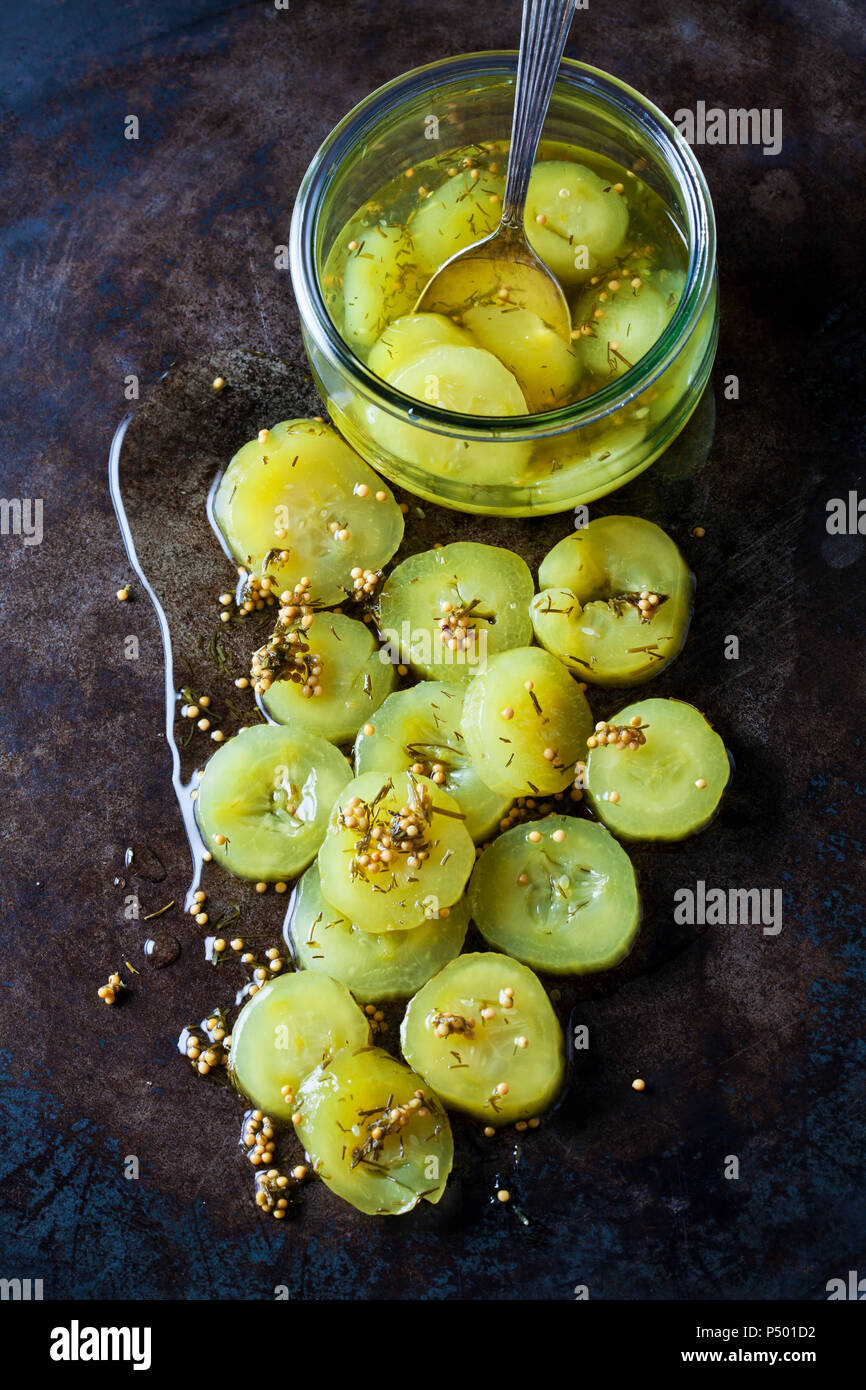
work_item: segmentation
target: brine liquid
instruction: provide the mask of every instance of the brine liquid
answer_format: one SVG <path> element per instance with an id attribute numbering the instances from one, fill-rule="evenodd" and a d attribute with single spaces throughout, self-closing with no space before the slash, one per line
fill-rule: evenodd
<path id="1" fill-rule="evenodd" d="M 358 342 L 347 329 L 345 272 L 351 256 L 373 261 L 372 252 L 381 252 L 383 231 L 402 228 L 408 240 L 396 250 L 392 265 L 382 274 L 382 326 L 413 312 L 419 294 L 433 273 L 454 252 L 490 234 L 498 225 L 509 143 L 502 141 L 464 147 L 434 156 L 384 183 L 345 225 L 328 252 L 321 276 L 323 295 L 334 326 L 366 363 L 373 343 Z M 536 164 L 554 161 L 583 166 L 600 180 L 605 194 L 615 192 L 627 206 L 627 228 L 622 241 L 609 256 L 602 254 L 582 274 L 559 278 L 572 315 L 574 350 L 580 356 L 583 340 L 599 336 L 607 302 L 615 294 L 606 287 L 612 280 L 619 293 L 639 294 L 628 288 L 636 281 L 661 293 L 669 321 L 685 283 L 688 253 L 681 231 L 665 201 L 635 171 L 585 149 L 556 142 L 542 142 Z M 447 254 L 438 260 L 418 253 L 411 240 L 422 208 L 454 175 L 466 173 L 467 186 L 458 201 L 465 201 L 461 245 L 455 245 L 450 226 L 443 241 Z M 606 343 L 604 353 L 585 354 L 578 383 L 561 398 L 549 402 L 546 408 L 585 398 L 631 366 L 648 349 L 642 334 L 642 352 L 631 360 L 627 341 Z M 546 219 L 531 217 L 531 193 L 526 227 L 531 242 L 536 241 L 532 224 Z M 534 247 L 556 274 L 539 243 Z"/>

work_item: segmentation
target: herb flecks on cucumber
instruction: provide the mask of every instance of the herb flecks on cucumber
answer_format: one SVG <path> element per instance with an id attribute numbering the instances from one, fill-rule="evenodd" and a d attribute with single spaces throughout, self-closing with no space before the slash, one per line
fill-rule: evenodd
<path id="1" fill-rule="evenodd" d="M 474 846 L 457 803 L 432 781 L 409 773 L 384 774 L 371 771 L 354 780 L 337 799 L 319 857 L 322 890 L 327 900 L 362 929 L 378 933 L 416 928 L 425 921 L 431 908 L 438 911 L 459 901 L 474 861 Z"/>
<path id="2" fill-rule="evenodd" d="M 276 658 L 286 655 L 286 666 L 278 678 L 257 676 L 264 707 L 270 718 L 299 731 L 313 734 L 340 745 L 350 742 L 394 688 L 397 676 L 392 662 L 380 660 L 379 648 L 368 626 L 342 613 L 319 612 L 304 630 L 292 625 L 277 647 Z"/>
<path id="3" fill-rule="evenodd" d="M 445 1104 L 464 1111 L 494 1127 L 532 1118 L 549 1108 L 558 1094 L 564 1078 L 563 1035 L 544 988 L 532 971 L 509 956 L 488 952 L 460 955 L 429 981 L 411 1000 L 402 1024 L 401 1041 L 405 1059 L 436 1091 Z M 461 1027 L 453 1028 L 448 1020 L 461 1020 Z"/>
<path id="4" fill-rule="evenodd" d="M 469 921 L 469 906 L 465 896 L 452 907 L 428 908 L 424 923 L 412 929 L 378 934 L 361 929 L 332 907 L 322 893 L 318 864 L 313 863 L 300 880 L 289 903 L 284 932 L 291 953 L 299 969 L 322 972 L 342 982 L 361 1004 L 409 997 L 461 950 Z"/>
<path id="5" fill-rule="evenodd" d="M 449 1121 L 438 1096 L 411 1067 L 376 1047 L 345 1050 L 310 1073 L 299 1089 L 294 1123 L 297 1133 L 311 1159 L 314 1171 L 335 1194 L 368 1215 L 394 1215 L 411 1211 L 421 1199 L 436 1204 L 442 1196 L 453 1162 L 453 1141 Z"/>
<path id="6" fill-rule="evenodd" d="M 373 723 L 360 731 L 355 744 L 355 768 L 358 775 L 377 769 L 383 771 L 409 770 L 416 775 L 428 777 L 454 798 L 464 816 L 467 832 L 477 843 L 493 832 L 510 806 L 511 798 L 492 791 L 480 777 L 469 754 L 461 728 L 461 722 L 466 686 L 430 680 L 390 695 L 379 710 Z"/>
<path id="7" fill-rule="evenodd" d="M 690 622 L 694 580 L 674 542 L 657 525 L 637 517 L 611 516 L 595 520 L 555 545 L 539 566 L 539 592 L 532 600 L 530 610 L 536 639 L 584 681 L 613 686 L 636 685 L 652 678 L 672 662 L 682 649 Z"/>
<path id="8" fill-rule="evenodd" d="M 486 671 L 471 683 L 464 702 L 462 728 L 466 745 L 480 776 L 493 790 L 508 796 L 535 796 L 562 792 L 573 783 L 575 764 L 585 751 L 585 743 L 593 724 L 590 708 L 578 683 L 558 660 L 541 648 L 522 647 L 496 655 L 489 659 Z"/>

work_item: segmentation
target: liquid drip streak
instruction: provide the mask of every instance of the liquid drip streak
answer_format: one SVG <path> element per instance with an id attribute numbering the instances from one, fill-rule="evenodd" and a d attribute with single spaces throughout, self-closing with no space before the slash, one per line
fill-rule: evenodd
<path id="1" fill-rule="evenodd" d="M 185 900 L 187 904 L 200 886 L 204 851 L 195 816 L 194 803 L 190 794 L 201 779 L 193 775 L 189 783 L 184 783 L 181 774 L 180 754 L 174 735 L 175 711 L 177 699 L 171 637 L 166 615 L 139 561 L 125 509 L 120 487 L 120 461 L 125 435 L 136 413 L 132 409 L 123 417 L 114 434 L 109 451 L 109 491 L 128 560 L 142 589 L 148 597 L 157 616 L 163 648 L 165 709 L 165 734 L 172 758 L 172 783 L 184 823 L 192 861 L 192 877 Z M 169 375 L 166 370 L 153 385 L 157 385 Z"/>

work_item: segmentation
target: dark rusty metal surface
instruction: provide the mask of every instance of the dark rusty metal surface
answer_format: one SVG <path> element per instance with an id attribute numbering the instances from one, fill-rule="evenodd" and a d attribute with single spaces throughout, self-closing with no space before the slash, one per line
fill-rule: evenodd
<path id="1" fill-rule="evenodd" d="M 6 6 L 2 109 L 7 213 L 3 232 L 2 496 L 44 499 L 43 543 L 3 534 L 2 665 L 2 1107 L 0 1275 L 43 1278 L 47 1296 L 270 1298 L 281 1283 L 297 1298 L 570 1298 L 579 1283 L 595 1298 L 823 1297 L 827 1279 L 864 1265 L 862 964 L 863 537 L 827 535 L 825 503 L 862 484 L 862 142 L 857 134 L 863 23 L 855 5 L 625 3 L 577 12 L 569 52 L 631 81 L 669 112 L 697 103 L 783 109 L 783 153 L 722 145 L 700 151 L 718 213 L 723 309 L 715 388 L 675 451 L 598 511 L 633 510 L 670 525 L 698 575 L 697 611 L 685 652 L 651 690 L 695 700 L 726 735 L 738 772 L 721 818 L 705 835 L 671 851 L 638 853 L 648 912 L 638 953 L 608 980 L 562 990 L 563 1021 L 587 1023 L 592 1040 L 559 1110 L 519 1150 L 459 1126 L 460 1171 L 443 1206 L 394 1221 L 367 1221 L 314 1185 L 296 1219 L 279 1226 L 253 1210 L 252 1171 L 236 1149 L 239 1108 L 229 1092 L 196 1080 L 173 1049 L 179 1029 L 224 999 L 226 983 L 203 958 L 202 932 L 175 908 L 156 924 L 182 942 L 181 959 L 159 972 L 144 963 L 145 923 L 124 920 L 125 845 L 143 841 L 165 861 L 166 880 L 138 882 L 144 913 L 185 892 L 190 861 L 170 780 L 159 625 L 144 594 L 119 605 L 113 592 L 130 574 L 106 488 L 106 458 L 130 373 L 144 385 L 174 358 L 189 363 L 155 390 L 151 439 L 171 444 L 133 490 L 144 549 L 179 544 L 189 509 L 189 627 L 225 568 L 197 506 L 204 477 L 178 426 L 182 380 L 241 347 L 285 359 L 287 417 L 314 408 L 287 274 L 273 268 L 300 177 L 325 132 L 359 97 L 397 72 L 438 55 L 512 43 L 518 7 L 486 11 L 461 3 L 238 5 L 176 0 L 173 4 Z M 713 886 L 781 888 L 785 919 L 777 937 L 748 927 L 675 928 L 673 892 L 702 878 Z M 123 1007 L 106 1010 L 94 988 L 127 958 L 141 971 Z M 497 524 L 497 538 L 532 555 L 565 523 Z M 415 539 L 446 540 L 488 525 L 426 510 Z M 507 1182 L 531 1225 L 490 1200 L 497 1177 Z M 123 140 L 126 115 L 139 116 L 139 141 Z M 739 636 L 740 660 L 724 659 L 725 636 Z M 740 399 L 725 400 L 723 381 L 737 374 Z M 127 635 L 139 637 L 139 660 L 124 659 Z M 724 1178 L 727 1156 L 739 1157 L 739 1179 Z M 148 497 L 148 477 L 177 490 Z M 123 1177 L 129 1155 L 140 1160 L 138 1180 Z M 256 910 L 277 915 L 273 895 Z"/>

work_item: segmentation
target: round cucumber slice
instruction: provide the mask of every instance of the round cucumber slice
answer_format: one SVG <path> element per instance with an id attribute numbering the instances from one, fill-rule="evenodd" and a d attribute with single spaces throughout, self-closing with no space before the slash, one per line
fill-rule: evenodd
<path id="1" fill-rule="evenodd" d="M 465 898 L 446 910 L 447 916 L 437 916 L 410 930 L 376 934 L 360 929 L 328 904 L 322 894 L 318 864 L 313 863 L 300 880 L 291 898 L 283 931 L 293 957 L 300 968 L 325 973 L 345 985 L 361 1004 L 408 997 L 461 951 L 470 915 Z"/>
<path id="2" fill-rule="evenodd" d="M 514 376 L 496 356 L 478 347 L 444 343 L 424 350 L 389 375 L 389 383 L 408 396 L 436 407 L 465 415 L 514 417 L 527 415 L 526 402 Z M 531 443 L 467 442 L 463 437 L 431 433 L 372 406 L 367 408 L 367 422 L 381 446 L 407 462 L 448 475 L 457 474 L 470 480 L 496 480 L 521 473 L 531 454 Z"/>
<path id="3" fill-rule="evenodd" d="M 579 339 L 583 362 L 588 371 L 598 376 L 617 378 L 644 357 L 660 336 L 673 315 L 676 302 L 672 294 L 666 299 L 651 284 L 644 284 L 639 288 L 631 288 L 629 280 L 603 277 L 603 283 L 580 298 L 573 313 L 575 327 L 586 326 L 591 329 L 590 335 Z M 615 292 L 609 288 L 610 284 L 617 284 L 621 287 Z M 599 300 L 601 292 L 607 296 L 604 301 Z"/>
<path id="4" fill-rule="evenodd" d="M 583 680 L 610 686 L 635 685 L 650 679 L 672 662 L 684 645 L 691 618 L 694 578 L 675 543 L 655 524 L 637 517 L 609 516 L 595 520 L 555 545 L 538 568 L 541 592 L 531 601 L 530 612 L 536 639 Z"/>
<path id="5" fill-rule="evenodd" d="M 582 371 L 580 354 L 570 347 L 531 310 L 518 307 L 476 305 L 462 315 L 463 323 L 481 347 L 493 353 L 514 375 L 530 409 L 536 412 L 548 411 L 575 398 Z"/>
<path id="6" fill-rule="evenodd" d="M 243 1007 L 233 1028 L 229 1064 L 231 1075 L 246 1096 L 272 1119 L 289 1120 L 294 1110 L 294 1099 L 305 1077 L 343 1048 L 365 1046 L 369 1040 L 369 1022 L 344 985 L 326 975 L 295 971 L 266 983 Z"/>
<path id="7" fill-rule="evenodd" d="M 328 611 L 317 613 L 307 633 L 311 657 L 321 663 L 320 696 L 304 695 L 302 691 L 311 687 L 287 679 L 274 682 L 261 697 L 266 713 L 276 722 L 290 726 L 299 733 L 309 733 L 338 744 L 348 743 L 393 690 L 396 680 L 394 666 L 387 658 L 383 661 L 373 634 L 364 623 Z"/>
<path id="8" fill-rule="evenodd" d="M 321 887 L 328 901 L 362 930 L 377 933 L 417 928 L 429 919 L 428 913 L 452 906 L 461 896 L 474 862 L 474 847 L 456 802 L 429 779 L 408 774 L 369 772 L 351 782 L 340 795 L 331 815 L 327 834 L 319 855 Z"/>
<path id="9" fill-rule="evenodd" d="M 511 798 L 492 791 L 480 778 L 467 751 L 461 728 L 464 686 L 433 681 L 423 681 L 416 686 L 389 696 L 376 715 L 372 734 L 359 733 L 355 747 L 355 768 L 357 776 L 370 771 L 391 772 L 414 769 L 417 774 L 442 779 L 438 784 L 454 799 L 464 816 L 466 830 L 475 842 L 483 841 L 493 832 L 511 804 Z"/>
<path id="10" fill-rule="evenodd" d="M 420 266 L 413 239 L 404 228 L 378 225 L 362 229 L 356 239 L 357 245 L 347 256 L 343 280 L 345 336 L 350 345 L 360 350 L 372 347 L 389 323 L 410 311 L 420 296 L 428 277 L 425 269 Z"/>
<path id="11" fill-rule="evenodd" d="M 550 1106 L 562 1086 L 565 1072 L 562 1031 L 546 993 L 533 971 L 508 956 L 491 952 L 461 955 L 444 967 L 411 1000 L 402 1023 L 401 1042 L 405 1059 L 433 1087 L 446 1105 L 463 1110 L 494 1127 L 536 1116 Z"/>
<path id="12" fill-rule="evenodd" d="M 575 975 L 611 969 L 629 952 L 640 927 L 641 909 L 634 870 L 628 855 L 603 826 L 585 819 L 551 815 L 530 825 L 518 825 L 499 837 L 482 854 L 473 873 L 468 894 L 472 918 L 489 944 L 538 970 L 557 975 Z"/>
<path id="13" fill-rule="evenodd" d="M 575 763 L 586 756 L 586 740 L 593 728 L 592 714 L 583 692 L 562 664 L 542 648 L 522 647 L 489 657 L 486 670 L 468 685 L 461 722 L 467 749 L 480 776 L 494 791 L 513 796 L 549 795 L 565 790 L 573 781 Z"/>
<path id="14" fill-rule="evenodd" d="M 370 351 L 367 364 L 370 370 L 385 380 L 389 380 L 391 376 L 430 348 L 447 344 L 458 346 L 473 346 L 473 340 L 468 332 L 454 324 L 452 320 L 443 315 L 425 312 L 405 315 L 391 323 Z"/>
<path id="15" fill-rule="evenodd" d="M 628 229 L 629 211 L 627 202 L 614 188 L 585 166 L 567 161 L 539 161 L 533 168 L 528 191 L 525 219 L 525 231 L 532 247 L 566 288 L 582 283 L 599 264 L 611 261 L 620 249 Z"/>
<path id="16" fill-rule="evenodd" d="M 514 376 L 493 353 L 472 345 L 441 343 L 420 352 L 390 376 L 391 383 L 408 395 L 443 409 L 475 416 L 521 416 L 527 413 L 526 401 Z"/>
<path id="17" fill-rule="evenodd" d="M 673 699 L 654 698 L 630 704 L 616 714 L 612 722 L 621 727 L 640 717 L 647 741 L 634 751 L 606 745 L 590 749 L 587 760 L 586 795 L 592 811 L 617 835 L 627 839 L 678 841 L 701 830 L 713 819 L 731 775 L 730 761 L 723 741 L 695 706 Z"/>
<path id="18" fill-rule="evenodd" d="M 298 1093 L 296 1130 L 316 1172 L 330 1190 L 367 1215 L 400 1215 L 413 1209 L 422 1198 L 434 1204 L 440 1200 L 453 1164 L 453 1141 L 449 1121 L 437 1097 L 411 1069 L 381 1049 L 369 1047 L 341 1052 L 331 1064 L 321 1066 L 306 1079 Z"/>
<path id="19" fill-rule="evenodd" d="M 246 728 L 222 745 L 206 764 L 196 804 L 198 823 L 206 846 L 215 860 L 237 876 L 258 881 L 270 881 L 295 877 L 313 860 L 325 835 L 329 814 L 337 796 L 350 779 L 350 769 L 344 756 L 330 742 L 277 725 L 259 725 Z"/>
<path id="20" fill-rule="evenodd" d="M 469 681 L 495 653 L 528 644 L 532 637 L 528 606 L 534 591 L 532 576 L 524 560 L 510 550 L 473 542 L 457 542 L 417 554 L 397 565 L 386 580 L 380 596 L 379 625 L 384 639 L 419 676 L 450 682 Z"/>
<path id="21" fill-rule="evenodd" d="M 314 601 L 325 606 L 337 603 L 354 589 L 350 571 L 357 566 L 377 571 L 396 552 L 403 535 L 403 516 L 388 487 L 334 430 L 311 419 L 282 422 L 270 428 L 266 441 L 251 440 L 231 459 L 214 497 L 213 516 L 235 560 L 242 566 L 273 577 L 279 590 L 291 589 L 304 577 L 311 579 Z"/>
<path id="22" fill-rule="evenodd" d="M 504 179 L 482 170 L 476 179 L 468 169 L 453 175 L 423 201 L 411 220 L 410 227 L 416 250 L 431 274 L 453 255 L 494 231 L 500 221 Z"/>

